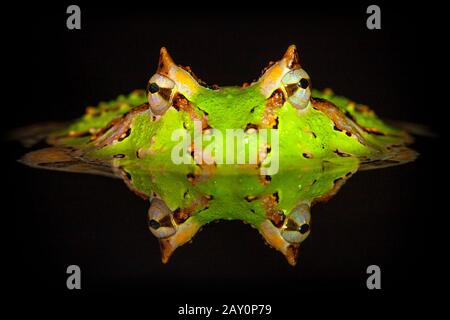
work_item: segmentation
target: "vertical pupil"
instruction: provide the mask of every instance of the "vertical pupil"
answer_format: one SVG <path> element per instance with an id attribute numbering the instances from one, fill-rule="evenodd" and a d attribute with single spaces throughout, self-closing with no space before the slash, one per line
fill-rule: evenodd
<path id="1" fill-rule="evenodd" d="M 309 85 L 309 81 L 305 78 L 303 78 L 299 81 L 298 86 L 304 89 L 306 89 Z"/>
<path id="2" fill-rule="evenodd" d="M 159 88 L 159 86 L 155 83 L 151 83 L 148 88 L 148 91 L 153 94 L 154 93 L 158 92 Z"/>

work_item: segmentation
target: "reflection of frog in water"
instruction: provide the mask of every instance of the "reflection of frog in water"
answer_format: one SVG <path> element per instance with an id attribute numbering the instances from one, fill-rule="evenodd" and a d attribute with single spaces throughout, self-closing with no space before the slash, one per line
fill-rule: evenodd
<path id="1" fill-rule="evenodd" d="M 257 169 L 242 168 L 230 173 L 218 168 L 213 174 L 185 175 L 173 172 L 165 172 L 131 166 L 122 168 L 123 177 L 131 188 L 142 197 L 152 199 L 148 214 L 149 229 L 160 241 L 163 262 L 167 262 L 170 256 L 177 247 L 189 241 L 203 225 L 216 220 L 241 220 L 258 229 L 265 239 L 270 245 L 283 253 L 291 264 L 295 264 L 300 243 L 308 236 L 310 229 L 310 207 L 315 203 L 327 200 L 333 196 L 343 184 L 358 168 L 358 161 L 351 159 L 339 163 L 326 162 L 285 172 L 281 171 L 274 176 L 262 176 Z"/>
<path id="2" fill-rule="evenodd" d="M 45 137 L 52 147 L 28 153 L 22 160 L 26 164 L 42 168 L 109 175 L 121 175 L 132 189 L 146 198 L 152 199 L 149 224 L 151 231 L 160 238 L 164 262 L 175 248 L 189 240 L 201 225 L 216 219 L 238 219 L 246 221 L 256 227 L 270 244 L 285 254 L 290 263 L 294 264 L 298 245 L 309 233 L 309 208 L 311 204 L 331 195 L 346 177 L 357 169 L 386 166 L 413 160 L 416 154 L 404 146 L 413 140 L 408 134 L 383 122 L 366 106 L 357 104 L 328 92 L 312 91 L 309 75 L 301 68 L 295 46 L 290 46 L 280 61 L 270 64 L 258 81 L 238 87 L 209 87 L 195 77 L 189 68 L 176 65 L 163 47 L 157 71 L 149 80 L 147 94 L 137 91 L 96 107 L 87 107 L 85 116 L 64 127 L 35 128 L 22 133 L 23 138 Z M 188 165 L 174 165 L 171 151 L 179 144 L 172 135 L 175 130 L 183 130 L 189 135 L 194 135 L 194 126 L 199 123 L 205 137 L 229 129 L 242 129 L 247 141 L 263 129 L 276 129 L 279 137 L 278 153 L 280 174 L 259 176 L 257 169 L 270 166 L 274 153 L 271 137 L 266 141 L 257 140 L 258 159 L 255 165 L 227 165 L 217 159 L 217 152 L 212 152 L 209 164 L 200 163 L 193 152 L 197 146 L 193 145 L 188 153 Z"/>

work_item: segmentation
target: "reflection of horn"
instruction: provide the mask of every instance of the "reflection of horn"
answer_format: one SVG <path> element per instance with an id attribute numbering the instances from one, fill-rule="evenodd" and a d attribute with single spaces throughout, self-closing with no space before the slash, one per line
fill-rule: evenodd
<path id="1" fill-rule="evenodd" d="M 283 60 L 285 61 L 289 69 L 296 69 L 300 67 L 299 58 L 296 46 L 294 45 L 290 45 L 292 46 L 289 46 L 284 55 L 282 59 Z"/>
<path id="2" fill-rule="evenodd" d="M 258 82 L 261 89 L 262 94 L 267 98 L 273 93 L 273 91 L 280 87 L 281 80 L 286 73 L 291 70 L 300 68 L 299 58 L 296 47 L 295 45 L 290 45 L 286 51 L 282 59 L 275 63 L 270 67 L 267 70 L 261 77 Z"/>
<path id="3" fill-rule="evenodd" d="M 281 252 L 286 258 L 289 263 L 293 266 L 295 266 L 297 262 L 299 244 L 292 244 L 286 241 L 281 235 L 280 230 L 273 225 L 271 221 L 266 220 L 258 227 L 259 231 L 270 246 Z"/>
<path id="4" fill-rule="evenodd" d="M 192 97 L 199 89 L 200 86 L 197 81 L 193 78 L 191 74 L 182 68 L 175 64 L 172 58 L 165 47 L 162 47 L 160 51 L 160 56 L 158 65 L 157 72 L 158 73 L 167 77 L 171 80 L 175 82 L 178 91 L 183 95 L 188 98 Z"/>
<path id="5" fill-rule="evenodd" d="M 169 259 L 173 253 L 176 249 L 178 247 L 182 245 L 191 240 L 198 231 L 201 226 L 199 222 L 192 218 L 190 218 L 177 227 L 177 231 L 172 236 L 165 238 L 159 240 L 160 244 L 161 254 L 161 258 L 163 263 L 167 263 Z"/>

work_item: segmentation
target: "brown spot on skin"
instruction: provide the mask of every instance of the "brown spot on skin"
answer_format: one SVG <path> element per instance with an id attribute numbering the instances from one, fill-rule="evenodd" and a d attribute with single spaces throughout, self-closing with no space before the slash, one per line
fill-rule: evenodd
<path id="1" fill-rule="evenodd" d="M 121 134 L 118 140 L 119 142 L 124 140 L 126 138 L 131 134 L 131 128 L 128 128 L 127 131 Z"/>
<path id="2" fill-rule="evenodd" d="M 269 184 L 270 183 L 272 179 L 270 175 L 261 175 L 259 179 L 262 184 L 265 185 Z"/>
<path id="3" fill-rule="evenodd" d="M 182 110 L 188 113 L 189 114 L 191 119 L 195 121 L 195 120 L 203 122 L 202 123 L 202 130 L 204 130 L 210 127 L 208 123 L 207 114 L 205 111 L 204 114 L 206 114 L 200 117 L 197 113 L 194 107 L 183 95 L 179 94 L 178 94 L 174 97 L 173 102 L 173 107 L 178 111 Z"/>
<path id="4" fill-rule="evenodd" d="M 131 175 L 125 169 L 121 167 L 116 167 L 114 170 L 116 174 L 117 175 L 122 178 L 122 179 L 130 190 L 133 192 L 138 196 L 145 200 L 149 200 L 149 195 L 144 193 L 135 187 L 133 184 Z"/>
<path id="5" fill-rule="evenodd" d="M 351 157 L 352 155 L 341 151 L 337 149 L 334 151 L 333 151 L 335 154 L 341 157 Z"/>
<path id="6" fill-rule="evenodd" d="M 188 173 L 187 176 L 188 181 L 192 183 L 195 181 L 195 175 L 192 173 Z"/>
<path id="7" fill-rule="evenodd" d="M 247 202 L 251 202 L 257 199 L 257 197 L 255 196 L 245 196 L 244 198 Z"/>
<path id="8" fill-rule="evenodd" d="M 192 184 L 200 183 L 206 181 L 211 177 L 214 176 L 217 168 L 217 164 L 215 162 L 212 164 L 201 164 L 196 167 L 200 169 L 199 174 L 195 175 L 195 179 Z"/>
<path id="9" fill-rule="evenodd" d="M 360 135 L 361 130 L 352 120 L 347 118 L 341 111 L 341 110 L 329 101 L 316 99 L 312 99 L 312 104 L 314 109 L 319 111 L 323 113 L 334 122 L 335 130 L 341 131 L 347 134 L 354 135 L 362 145 L 367 145 L 367 144 L 361 134 Z"/>
<path id="10" fill-rule="evenodd" d="M 173 217 L 177 225 L 182 223 L 189 218 L 189 213 L 185 210 L 178 208 L 174 211 L 173 216 Z"/>
<path id="11" fill-rule="evenodd" d="M 267 217 L 273 224 L 274 226 L 279 227 L 283 224 L 285 217 L 283 211 L 276 208 L 277 207 L 279 198 L 278 197 L 278 193 L 276 193 L 269 195 L 265 195 L 260 198 Z"/>
<path id="12" fill-rule="evenodd" d="M 314 205 L 321 202 L 325 202 L 331 199 L 340 189 L 345 183 L 348 177 L 347 174 L 346 176 L 339 178 L 334 181 L 334 185 L 332 189 L 325 194 L 321 196 L 316 198 L 312 201 L 312 205 Z"/>
<path id="13" fill-rule="evenodd" d="M 123 154 L 117 154 L 112 157 L 116 159 L 125 158 L 125 155 Z"/>
<path id="14" fill-rule="evenodd" d="M 279 201 L 279 196 L 278 192 L 276 192 L 272 194 L 274 197 L 277 204 Z"/>
<path id="15" fill-rule="evenodd" d="M 276 211 L 271 211 L 270 214 L 271 214 L 270 216 L 266 215 L 268 219 L 272 222 L 275 227 L 280 228 L 283 226 L 285 220 L 285 216 L 283 212 L 280 210 Z"/>
<path id="16" fill-rule="evenodd" d="M 252 129 L 257 130 L 259 129 L 258 125 L 254 124 L 248 123 L 245 128 L 244 131 L 246 132 Z"/>
<path id="17" fill-rule="evenodd" d="M 279 117 L 275 118 L 275 123 L 272 128 L 274 129 L 278 129 L 279 119 L 277 118 Z"/>
<path id="18" fill-rule="evenodd" d="M 302 154 L 304 158 L 311 159 L 312 158 L 312 154 L 308 153 L 307 154 L 306 152 Z"/>
<path id="19" fill-rule="evenodd" d="M 274 126 L 278 125 L 277 117 L 277 110 L 282 107 L 285 101 L 284 95 L 280 89 L 277 89 L 267 101 L 264 110 L 262 117 L 261 126 L 263 128 L 274 128 Z"/>

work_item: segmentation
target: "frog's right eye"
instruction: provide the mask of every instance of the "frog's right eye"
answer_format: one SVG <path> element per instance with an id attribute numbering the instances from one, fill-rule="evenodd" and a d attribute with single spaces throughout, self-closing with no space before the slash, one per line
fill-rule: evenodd
<path id="1" fill-rule="evenodd" d="M 165 76 L 158 74 L 154 74 L 150 79 L 148 83 L 147 92 L 148 101 L 152 112 L 156 115 L 161 115 L 172 105 L 172 101 L 175 91 L 175 83 L 171 80 Z"/>
<path id="2" fill-rule="evenodd" d="M 150 207 L 148 211 L 148 225 L 150 230 L 156 237 L 160 239 L 169 237 L 176 233 L 176 227 L 175 223 L 173 219 L 173 213 L 162 200 L 158 199 L 153 199 Z"/>
<path id="3" fill-rule="evenodd" d="M 297 109 L 302 109 L 306 108 L 310 100 L 311 94 L 310 76 L 302 69 L 297 69 L 287 73 L 281 80 L 288 99 L 291 104 Z"/>

